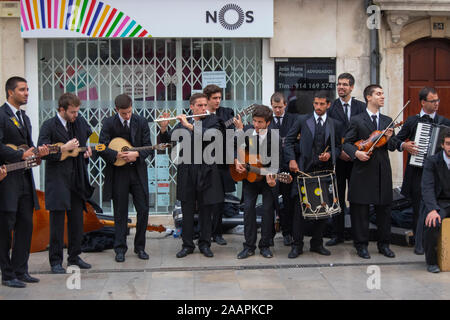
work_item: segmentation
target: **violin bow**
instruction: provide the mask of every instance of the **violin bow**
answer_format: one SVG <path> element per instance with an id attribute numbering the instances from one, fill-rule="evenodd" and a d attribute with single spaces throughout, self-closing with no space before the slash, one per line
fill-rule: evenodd
<path id="1" fill-rule="evenodd" d="M 410 100 L 407 101 L 407 102 L 397 115 L 392 121 L 386 128 L 378 138 L 372 146 L 368 151 L 367 153 L 370 154 L 373 150 L 375 146 L 378 142 L 384 135 L 387 131 L 393 124 L 401 114 L 408 105 L 410 102 Z"/>

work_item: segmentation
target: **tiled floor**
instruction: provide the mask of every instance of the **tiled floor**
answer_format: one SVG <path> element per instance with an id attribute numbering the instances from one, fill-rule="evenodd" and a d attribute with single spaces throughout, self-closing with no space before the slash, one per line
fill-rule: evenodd
<path id="1" fill-rule="evenodd" d="M 30 284 L 24 289 L 16 289 L 0 286 L 0 299 L 52 299 L 71 300 L 124 299 L 128 300 L 151 299 L 189 300 L 196 299 L 240 300 L 253 299 L 259 300 L 338 299 L 450 299 L 450 273 L 431 274 L 425 271 L 424 257 L 415 255 L 410 247 L 390 246 L 397 255 L 394 259 L 386 258 L 377 252 L 375 243 L 370 243 L 369 250 L 372 257 L 369 261 L 358 258 L 350 241 L 331 249 L 332 255 L 328 257 L 309 252 L 308 241 L 306 241 L 304 253 L 296 259 L 287 259 L 290 248 L 283 246 L 281 235 L 276 235 L 273 259 L 266 259 L 259 255 L 258 249 L 255 255 L 244 260 L 239 260 L 235 257 L 242 247 L 243 236 L 235 234 L 223 235 L 229 244 L 221 247 L 213 243 L 212 248 L 215 258 L 206 258 L 197 251 L 183 259 L 178 259 L 174 256 L 180 248 L 181 240 L 155 233 L 147 233 L 147 251 L 150 255 L 150 261 L 139 260 L 132 250 L 133 236 L 128 237 L 129 249 L 124 263 L 115 263 L 113 249 L 98 253 L 83 253 L 81 257 L 94 266 L 91 270 L 80 272 L 80 289 L 68 289 L 75 283 L 73 274 L 59 275 L 49 274 L 48 252 L 32 253 L 29 263 L 30 273 L 42 280 L 37 284 Z M 379 278 L 374 281 L 369 266 L 378 266 Z"/>

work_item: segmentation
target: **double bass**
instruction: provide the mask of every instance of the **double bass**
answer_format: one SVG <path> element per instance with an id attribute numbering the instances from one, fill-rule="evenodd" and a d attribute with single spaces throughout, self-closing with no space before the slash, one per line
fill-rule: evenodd
<path id="1" fill-rule="evenodd" d="M 32 253 L 46 250 L 49 244 L 50 236 L 50 230 L 49 211 L 45 209 L 45 192 L 36 189 L 40 210 L 34 210 L 33 219 L 33 231 L 30 252 Z M 89 202 L 85 202 L 87 211 L 83 211 L 84 225 L 83 231 L 85 233 L 98 230 L 106 226 L 114 226 L 114 222 L 112 221 L 100 219 L 98 218 L 94 208 Z M 147 229 L 149 231 L 153 231 L 162 232 L 167 231 L 165 227 L 161 225 L 148 224 Z M 66 217 L 64 237 L 64 242 L 67 246 L 67 217 Z M 128 223 L 129 228 L 137 227 L 135 223 Z"/>

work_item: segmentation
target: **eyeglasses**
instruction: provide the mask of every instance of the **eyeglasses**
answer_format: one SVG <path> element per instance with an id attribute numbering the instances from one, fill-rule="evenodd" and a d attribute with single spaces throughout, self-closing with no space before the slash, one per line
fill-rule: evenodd
<path id="1" fill-rule="evenodd" d="M 440 101 L 440 99 L 435 99 L 437 100 L 426 100 L 424 101 L 429 102 L 433 104 L 441 102 Z"/>

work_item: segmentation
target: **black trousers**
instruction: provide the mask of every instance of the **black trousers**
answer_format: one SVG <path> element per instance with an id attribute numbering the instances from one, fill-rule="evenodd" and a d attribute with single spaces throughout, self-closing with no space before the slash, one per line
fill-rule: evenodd
<path id="1" fill-rule="evenodd" d="M 369 205 L 363 204 L 351 203 L 350 207 L 351 217 L 352 233 L 355 247 L 367 247 L 369 240 Z M 390 245 L 391 225 L 391 204 L 387 205 L 375 205 L 376 219 L 378 237 L 377 246 Z"/>
<path id="2" fill-rule="evenodd" d="M 345 194 L 347 187 L 348 182 L 349 182 L 353 165 L 353 161 L 345 161 L 338 159 L 336 163 L 336 176 L 338 191 L 338 196 L 341 209 L 342 209 L 341 213 L 336 215 L 332 218 L 333 222 L 333 236 L 338 237 L 336 238 L 344 239 L 345 221 L 345 215 L 346 201 Z"/>
<path id="3" fill-rule="evenodd" d="M 213 205 L 212 216 L 212 237 L 214 238 L 217 236 L 222 236 L 223 231 L 222 230 L 222 221 L 224 210 L 224 202 Z"/>
<path id="4" fill-rule="evenodd" d="M 22 176 L 18 178 L 20 185 L 21 192 L 18 202 L 16 212 L 0 212 L 0 266 L 2 274 L 2 280 L 11 280 L 28 272 L 28 262 L 30 250 L 33 227 L 33 206 L 32 185 L 30 176 L 31 172 L 25 172 Z M 14 240 L 12 240 L 12 231 L 14 234 Z"/>
<path id="5" fill-rule="evenodd" d="M 198 248 L 211 247 L 211 234 L 212 226 L 211 219 L 212 211 L 216 205 L 205 205 L 201 203 L 201 199 L 197 203 L 194 198 L 193 201 L 181 201 L 182 215 L 183 213 L 182 222 L 182 239 L 183 243 L 181 247 L 194 249 L 195 245 L 193 240 L 194 236 L 194 216 L 198 203 L 198 223 L 200 227 L 200 235 L 198 243 Z"/>
<path id="6" fill-rule="evenodd" d="M 310 223 L 312 224 L 312 236 L 310 242 L 310 248 L 317 248 L 323 246 L 323 235 L 326 228 L 326 219 L 321 219 L 312 221 L 308 220 L 305 220 L 301 212 L 300 200 L 298 196 L 291 199 L 295 202 L 294 206 L 293 225 L 293 242 L 292 246 L 303 248 L 304 243 L 303 240 L 305 233 L 307 224 Z"/>
<path id="7" fill-rule="evenodd" d="M 264 177 L 262 181 L 251 183 L 245 180 L 243 182 L 244 208 L 244 231 L 245 241 L 243 247 L 252 250 L 256 250 L 257 232 L 256 207 L 257 198 L 259 194 L 262 194 L 263 204 L 263 209 L 261 225 L 261 238 L 258 245 L 259 248 L 268 248 L 270 245 L 270 239 L 272 238 L 274 221 L 274 202 L 273 191 L 267 184 Z"/>
<path id="8" fill-rule="evenodd" d="M 429 265 L 437 265 L 438 261 L 437 256 L 437 245 L 440 234 L 441 224 L 439 224 L 435 227 L 430 227 L 424 226 L 424 247 L 426 263 Z M 445 209 L 441 209 L 439 213 L 441 220 L 445 218 L 450 217 L 450 206 Z M 425 213 L 425 216 L 429 213 Z"/>
<path id="9" fill-rule="evenodd" d="M 277 208 L 278 214 L 279 215 L 281 231 L 283 236 L 292 235 L 293 218 L 294 210 L 294 202 L 290 195 L 292 186 L 292 184 L 279 183 L 277 186 L 279 192 L 282 196 L 283 202 L 283 208 Z M 275 193 L 275 203 L 277 207 L 278 201 Z"/>
<path id="10" fill-rule="evenodd" d="M 144 189 L 139 180 L 136 168 L 132 165 L 128 164 L 124 166 L 114 168 L 113 202 L 114 210 L 115 234 L 114 249 L 116 253 L 122 252 L 125 253 L 128 249 L 126 240 L 128 223 L 128 206 L 129 194 L 131 194 L 133 198 L 133 203 L 137 212 L 136 234 L 134 240 L 134 249 L 138 251 L 145 249 L 146 237 L 146 230 L 148 223 L 148 214 L 149 208 L 146 195 Z"/>
<path id="11" fill-rule="evenodd" d="M 67 212 L 68 249 L 68 262 L 76 262 L 81 251 L 81 245 L 83 234 L 83 209 L 84 205 L 83 200 L 77 193 L 71 191 L 71 210 L 63 211 L 50 211 L 50 234 L 49 257 L 50 266 L 61 265 L 63 261 L 64 233 L 65 217 Z"/>

